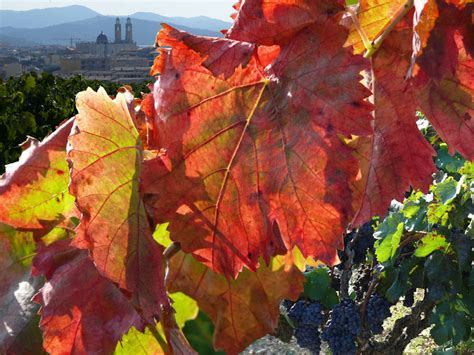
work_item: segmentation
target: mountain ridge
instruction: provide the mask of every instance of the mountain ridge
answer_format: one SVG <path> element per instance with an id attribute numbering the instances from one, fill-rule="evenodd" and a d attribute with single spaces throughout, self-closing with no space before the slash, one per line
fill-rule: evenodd
<path id="1" fill-rule="evenodd" d="M 110 42 L 114 39 L 114 27 L 116 16 L 101 15 L 87 7 L 78 5 L 21 11 L 7 10 L 0 10 L 0 42 L 16 46 L 23 46 L 34 43 L 46 45 L 68 45 L 71 38 L 81 38 L 75 41 L 95 41 L 98 34 L 102 31 L 108 36 Z M 138 45 L 153 45 L 156 34 L 161 27 L 159 23 L 166 23 L 177 28 L 197 35 L 214 36 L 222 36 L 219 31 L 230 27 L 231 23 L 205 16 L 187 17 L 170 17 L 150 12 L 137 12 L 128 16 L 119 16 L 123 25 L 127 17 L 131 17 L 134 31 L 134 39 Z M 38 21 L 41 21 L 42 26 L 34 28 L 39 25 Z M 64 22 L 65 19 L 77 19 Z"/>
<path id="2" fill-rule="evenodd" d="M 39 28 L 71 22 L 87 19 L 101 14 L 87 7 L 79 5 L 71 5 L 69 6 L 27 10 L 23 11 L 11 10 L 0 10 L 0 21 L 1 27 L 8 27 L 27 28 L 31 29 L 35 28 Z M 18 26 L 18 24 L 22 24 L 22 26 Z"/>
<path id="3" fill-rule="evenodd" d="M 12 37 L 24 39 L 33 42 L 44 45 L 68 45 L 71 37 L 83 42 L 95 41 L 98 35 L 103 31 L 111 42 L 114 40 L 114 28 L 116 16 L 97 16 L 89 19 L 77 21 L 34 29 L 28 28 L 4 27 L 0 27 L 0 37 L 8 38 Z M 138 45 L 153 45 L 156 37 L 156 33 L 160 30 L 161 26 L 159 22 L 132 18 L 133 30 L 133 37 Z M 174 23 L 168 22 L 169 25 L 177 28 L 197 35 L 212 36 L 222 36 L 219 32 L 205 29 L 193 28 Z M 120 17 L 122 24 L 124 24 L 126 17 Z"/>

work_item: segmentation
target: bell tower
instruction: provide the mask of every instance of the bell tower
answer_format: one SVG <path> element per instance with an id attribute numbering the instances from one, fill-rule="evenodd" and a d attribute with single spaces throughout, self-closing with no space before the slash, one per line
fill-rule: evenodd
<path id="1" fill-rule="evenodd" d="M 132 26 L 131 19 L 129 18 L 127 18 L 126 27 L 125 42 L 128 43 L 133 43 L 133 39 Z"/>
<path id="2" fill-rule="evenodd" d="M 115 26 L 115 43 L 120 43 L 122 42 L 121 29 L 121 25 L 120 20 L 117 16 Z"/>

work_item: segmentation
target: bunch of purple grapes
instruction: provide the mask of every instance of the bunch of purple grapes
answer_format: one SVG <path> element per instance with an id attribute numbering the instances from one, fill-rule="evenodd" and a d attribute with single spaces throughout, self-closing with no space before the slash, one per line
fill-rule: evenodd
<path id="1" fill-rule="evenodd" d="M 384 298 L 377 293 L 371 295 L 367 305 L 366 314 L 367 323 L 371 332 L 374 334 L 378 334 L 382 333 L 383 329 L 383 323 L 385 319 L 391 316 L 390 307 L 390 303 Z"/>
<path id="2" fill-rule="evenodd" d="M 353 262 L 354 264 L 358 264 L 362 263 L 366 261 L 366 256 L 368 251 L 373 251 L 374 248 L 375 238 L 373 237 L 374 231 L 372 224 L 372 221 L 370 221 L 361 226 L 358 230 L 355 229 L 353 230 L 345 236 L 344 241 L 345 249 L 352 243 L 351 248 L 354 253 Z M 338 266 L 339 269 L 342 269 L 346 260 L 347 260 L 347 256 L 345 252 L 340 252 L 339 255 L 341 262 Z"/>
<path id="3" fill-rule="evenodd" d="M 298 345 L 309 350 L 314 353 L 319 354 L 321 345 L 321 341 L 320 337 L 319 328 L 324 322 L 323 306 L 317 301 L 299 300 L 291 306 L 288 311 L 288 317 L 295 327 L 295 335 Z"/>
<path id="4" fill-rule="evenodd" d="M 356 354 L 356 345 L 355 341 L 361 330 L 361 321 L 358 309 L 354 301 L 345 298 L 341 303 L 335 306 L 330 313 L 330 318 L 322 333 L 322 339 L 328 343 L 333 355 L 345 355 Z"/>

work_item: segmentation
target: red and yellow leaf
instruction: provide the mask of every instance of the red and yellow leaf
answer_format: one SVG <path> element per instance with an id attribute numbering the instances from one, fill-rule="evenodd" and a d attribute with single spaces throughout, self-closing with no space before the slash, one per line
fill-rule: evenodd
<path id="1" fill-rule="evenodd" d="M 262 45 L 278 45 L 287 43 L 301 30 L 315 23 L 336 15 L 341 16 L 344 8 L 342 1 L 326 0 L 317 1 L 309 0 L 291 0 L 285 1 L 263 0 L 247 0 L 239 5 L 239 12 L 232 27 L 226 33 L 226 37 L 232 39 L 240 41 L 250 42 Z"/>
<path id="2" fill-rule="evenodd" d="M 360 27 L 367 37 L 370 42 L 374 42 L 376 38 L 382 34 L 382 33 L 398 14 L 403 11 L 404 7 L 408 0 L 361 0 L 358 5 L 357 16 Z M 350 33 L 348 38 L 346 44 L 354 47 L 355 53 L 361 53 L 366 49 L 362 39 L 356 26 L 352 23 L 350 27 Z"/>
<path id="3" fill-rule="evenodd" d="M 6 166 L 6 173 L 0 178 L 0 222 L 10 225 L 17 229 L 32 230 L 40 234 L 45 233 L 58 224 L 77 214 L 74 205 L 74 198 L 68 193 L 69 171 L 66 159 L 66 144 L 74 119 L 70 119 L 49 136 L 41 142 L 30 138 L 27 145 L 18 162 Z"/>
<path id="4" fill-rule="evenodd" d="M 150 227 L 139 190 L 140 173 L 143 156 L 142 144 L 130 114 L 125 96 L 119 93 L 115 100 L 110 99 L 103 89 L 96 93 L 90 89 L 77 95 L 78 114 L 69 141 L 68 157 L 71 163 L 71 178 L 70 191 L 76 198 L 77 207 L 83 213 L 74 243 L 82 248 L 91 249 L 92 257 L 100 273 L 123 288 L 133 293 L 135 305 L 150 322 L 159 314 L 162 305 L 169 306 L 164 286 L 162 258 L 162 251 L 159 245 L 152 239 Z"/>
<path id="5" fill-rule="evenodd" d="M 143 329 L 142 320 L 127 299 L 113 283 L 101 276 L 88 256 L 88 252 L 74 248 L 69 246 L 68 240 L 58 242 L 40 250 L 33 263 L 34 275 L 45 275 L 47 280 L 40 292 L 36 297 L 36 301 L 42 305 L 40 326 L 43 331 L 44 340 L 43 345 L 45 350 L 52 354 L 60 354 L 111 353 L 122 336 L 133 326 Z"/>
<path id="6" fill-rule="evenodd" d="M 322 15 L 322 23 L 310 26 L 296 35 L 288 45 L 282 46 L 272 64 L 263 71 L 256 53 L 245 67 L 238 66 L 228 79 L 216 75 L 203 65 L 208 53 L 198 53 L 180 41 L 184 34 L 166 27 L 158 37 L 160 45 L 173 45 L 172 51 L 162 50 L 154 68 L 160 75 L 154 90 L 156 112 L 154 148 L 166 150 L 166 155 L 158 161 L 147 162 L 142 181 L 148 204 L 154 211 L 156 223 L 170 221 L 172 239 L 180 242 L 184 252 L 190 252 L 216 271 L 235 277 L 244 265 L 252 270 L 257 269 L 260 255 L 267 261 L 274 255 L 298 247 L 306 257 L 312 256 L 330 264 L 338 263 L 336 248 L 342 246 L 342 233 L 352 215 L 350 184 L 355 180 L 358 168 L 350 148 L 344 145 L 338 135 L 366 135 L 372 132 L 370 124 L 372 106 L 365 101 L 370 92 L 360 84 L 360 73 L 368 63 L 361 57 L 352 55 L 350 50 L 343 47 L 347 34 L 344 28 Z M 211 48 L 213 39 L 199 38 L 200 48 Z"/>
<path id="7" fill-rule="evenodd" d="M 170 272 L 168 279 L 168 287 L 171 292 L 178 291 L 183 292 L 196 300 L 200 308 L 213 320 L 215 327 L 213 344 L 216 349 L 223 349 L 229 354 L 236 354 L 243 350 L 254 341 L 267 334 L 275 331 L 278 323 L 279 315 L 279 305 L 282 299 L 296 299 L 303 290 L 303 282 L 304 278 L 301 272 L 294 266 L 285 271 L 285 264 L 276 258 L 272 261 L 271 266 L 262 266 L 255 272 L 245 271 L 240 274 L 236 280 L 227 279 L 223 276 L 215 273 L 189 256 L 181 252 L 171 259 Z"/>
<path id="8" fill-rule="evenodd" d="M 447 143 L 451 153 L 457 151 L 469 160 L 474 159 L 474 145 L 470 142 L 474 141 L 474 125 L 473 121 L 474 111 L 474 77 L 473 73 L 474 63 L 473 57 L 474 49 L 474 25 L 472 21 L 472 12 L 474 8 L 474 3 L 469 4 L 463 9 L 438 0 L 436 4 L 439 12 L 439 16 L 427 39 L 422 53 L 417 59 L 414 71 L 414 78 L 418 92 L 417 97 L 420 109 L 433 125 L 442 139 Z M 420 21 L 419 26 L 424 23 Z"/>
<path id="9" fill-rule="evenodd" d="M 363 168 L 361 181 L 355 186 L 356 194 L 362 198 L 360 207 L 353 222 L 354 226 L 367 222 L 375 215 L 384 215 L 392 199 L 402 200 L 404 194 L 411 186 L 417 189 L 427 190 L 432 180 L 431 176 L 435 169 L 432 157 L 435 153 L 431 146 L 418 129 L 416 123 L 416 114 L 417 108 L 416 93 L 411 82 L 404 80 L 410 66 L 412 50 L 411 44 L 412 32 L 411 27 L 404 25 L 398 27 L 386 38 L 378 52 L 372 57 L 374 99 L 375 109 L 374 134 L 369 144 L 365 138 L 358 141 L 358 153 Z"/>

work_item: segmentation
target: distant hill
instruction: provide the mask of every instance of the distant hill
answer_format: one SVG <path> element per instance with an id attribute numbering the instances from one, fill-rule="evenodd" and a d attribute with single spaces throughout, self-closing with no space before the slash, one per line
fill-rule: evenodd
<path id="1" fill-rule="evenodd" d="M 152 21 L 169 23 L 173 23 L 177 25 L 185 26 L 193 28 L 197 28 L 211 30 L 217 32 L 224 29 L 228 29 L 231 25 L 231 23 L 208 17 L 204 16 L 192 17 L 193 18 L 177 17 L 168 17 L 153 13 L 145 12 L 137 12 L 130 16 L 134 18 Z"/>
<path id="2" fill-rule="evenodd" d="M 108 37 L 110 42 L 114 40 L 114 26 L 116 17 L 108 16 L 97 16 L 89 19 L 35 29 L 24 28 L 4 27 L 0 28 L 0 35 L 6 38 L 11 37 L 21 38 L 33 42 L 40 44 L 45 44 L 68 45 L 70 37 L 79 38 L 83 41 L 95 41 L 98 35 L 103 31 Z M 133 28 L 133 37 L 138 45 L 153 45 L 156 37 L 156 33 L 160 30 L 161 26 L 159 22 L 132 18 Z M 198 35 L 213 36 L 222 36 L 219 32 L 207 29 L 191 28 L 163 20 L 172 26 Z M 124 26 L 126 19 L 121 17 L 122 26 Z M 122 34 L 125 33 L 123 28 Z"/>
<path id="3" fill-rule="evenodd" d="M 100 15 L 100 14 L 86 7 L 77 5 L 61 7 L 54 8 L 36 9 L 24 11 L 0 10 L 0 26 L 5 27 L 30 28 L 38 28 L 87 19 Z"/>

